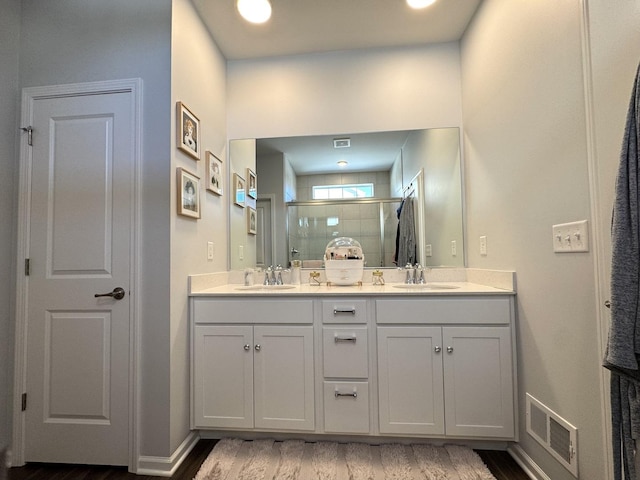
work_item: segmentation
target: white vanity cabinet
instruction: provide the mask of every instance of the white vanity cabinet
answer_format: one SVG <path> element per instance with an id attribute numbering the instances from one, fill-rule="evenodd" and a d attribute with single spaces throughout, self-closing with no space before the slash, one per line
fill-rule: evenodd
<path id="1" fill-rule="evenodd" d="M 276 299 L 249 300 L 240 299 L 196 299 L 192 304 L 193 317 L 192 420 L 194 428 L 226 428 L 311 431 L 315 430 L 314 391 L 313 313 L 312 300 L 293 300 L 286 302 Z M 278 325 L 256 323 L 269 321 Z"/>
<path id="2" fill-rule="evenodd" d="M 428 299 L 376 300 L 379 413 L 381 434 L 412 434 L 511 439 L 515 437 L 514 410 L 514 370 L 512 348 L 512 301 L 507 297 L 449 299 L 436 297 Z"/>
<path id="3" fill-rule="evenodd" d="M 397 288 L 366 290 L 364 286 L 348 296 L 339 288 L 299 289 L 296 293 L 240 294 L 230 287 L 222 294 L 192 296 L 190 300 L 192 362 L 191 366 L 192 428 L 207 430 L 243 430 L 247 432 L 296 432 L 300 435 L 311 434 L 403 437 L 430 437 L 444 439 L 474 439 L 499 442 L 517 440 L 515 376 L 515 296 L 509 292 L 438 294 L 399 293 Z"/>

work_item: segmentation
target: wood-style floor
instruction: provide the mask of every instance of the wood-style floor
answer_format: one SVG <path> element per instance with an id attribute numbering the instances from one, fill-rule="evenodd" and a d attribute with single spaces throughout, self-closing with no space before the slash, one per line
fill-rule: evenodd
<path id="1" fill-rule="evenodd" d="M 127 472 L 126 468 L 73 465 L 41 464 L 29 464 L 23 467 L 9 469 L 8 480 L 157 480 L 161 477 L 149 476 L 139 476 Z M 482 450 L 477 452 L 497 480 L 529 480 L 529 478 L 507 452 Z M 192 480 L 213 447 L 216 441 L 202 439 L 197 444 L 175 474 L 170 478 L 184 480 Z"/>

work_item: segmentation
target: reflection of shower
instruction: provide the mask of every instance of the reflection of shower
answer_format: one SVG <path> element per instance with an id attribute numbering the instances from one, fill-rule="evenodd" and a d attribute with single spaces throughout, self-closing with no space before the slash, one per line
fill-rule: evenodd
<path id="1" fill-rule="evenodd" d="M 355 199 L 349 200 L 293 202 L 287 203 L 288 219 L 288 248 L 292 259 L 307 260 L 322 260 L 328 242 L 339 236 L 352 237 L 360 243 L 366 256 L 366 265 L 370 267 L 394 267 L 393 256 L 395 252 L 395 237 L 397 229 L 397 217 L 395 213 L 400 203 L 400 199 Z"/>

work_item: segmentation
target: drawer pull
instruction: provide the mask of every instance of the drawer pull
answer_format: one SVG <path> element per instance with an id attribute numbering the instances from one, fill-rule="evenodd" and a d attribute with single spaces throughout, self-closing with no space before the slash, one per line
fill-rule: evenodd
<path id="1" fill-rule="evenodd" d="M 434 350 L 436 353 L 440 353 L 442 349 L 441 348 L 440 346 L 436 346 L 434 349 Z"/>
<path id="2" fill-rule="evenodd" d="M 333 312 L 335 316 L 336 315 L 343 314 L 349 314 L 354 315 L 357 313 L 356 312 L 355 308 L 345 309 L 338 308 L 334 308 Z"/>
<path id="3" fill-rule="evenodd" d="M 347 393 L 342 393 L 338 391 L 335 391 L 335 398 L 344 397 L 350 397 L 357 398 L 357 392 Z"/>
<path id="4" fill-rule="evenodd" d="M 249 344 L 245 344 L 244 346 L 244 350 L 247 351 L 249 351 L 251 347 L 250 346 Z"/>
<path id="5" fill-rule="evenodd" d="M 355 344 L 357 340 L 357 339 L 355 336 L 351 337 L 344 337 L 336 336 L 335 335 L 334 340 L 335 343 L 350 342 Z"/>
<path id="6" fill-rule="evenodd" d="M 452 346 L 448 346 L 447 348 L 447 352 L 450 353 L 452 353 L 454 350 Z"/>

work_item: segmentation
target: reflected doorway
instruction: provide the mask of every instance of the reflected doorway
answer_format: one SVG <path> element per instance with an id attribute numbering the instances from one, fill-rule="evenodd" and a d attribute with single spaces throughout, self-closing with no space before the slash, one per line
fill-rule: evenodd
<path id="1" fill-rule="evenodd" d="M 275 221 L 274 217 L 275 213 L 273 206 L 275 199 L 275 195 L 259 195 L 256 204 L 257 229 L 256 238 L 256 266 L 265 268 L 273 264 L 273 260 L 275 257 L 275 241 L 273 227 Z"/>

